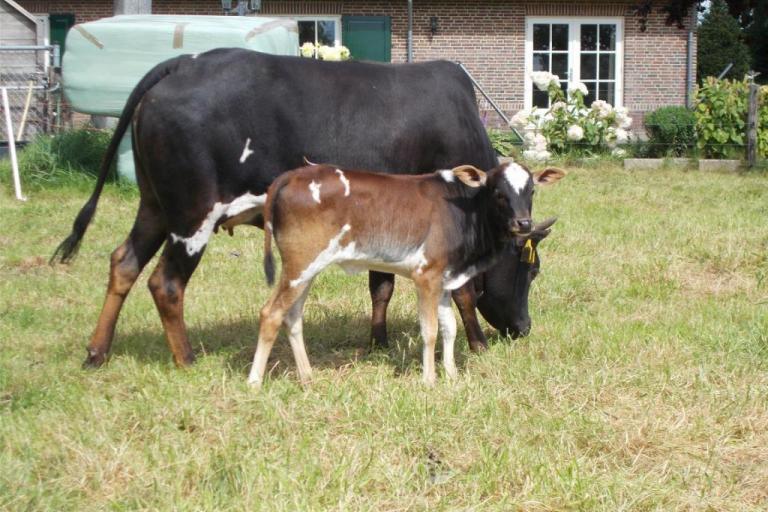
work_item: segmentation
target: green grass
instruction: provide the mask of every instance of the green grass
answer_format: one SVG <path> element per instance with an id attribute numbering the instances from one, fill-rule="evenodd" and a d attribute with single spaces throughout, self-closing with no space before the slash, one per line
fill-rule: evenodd
<path id="1" fill-rule="evenodd" d="M 399 279 L 390 312 L 391 350 L 381 353 L 367 351 L 369 307 L 365 277 L 330 270 L 317 281 L 306 307 L 305 332 L 316 379 L 306 390 L 297 383 L 289 347 L 283 335 L 273 352 L 271 376 L 259 393 L 248 388 L 245 382 L 257 335 L 259 310 L 269 293 L 261 268 L 262 232 L 245 228 L 214 238 L 187 294 L 186 316 L 199 360 L 191 370 L 174 369 L 143 275 L 123 310 L 110 364 L 98 371 L 80 371 L 84 347 L 100 310 L 110 253 L 127 235 L 138 200 L 135 192 L 109 185 L 75 264 L 51 268 L 45 263 L 90 192 L 81 186 L 31 190 L 28 203 L 16 203 L 5 181 L 0 197 L 0 509 L 7 510 L 511 510 L 710 510 L 755 511 L 768 509 L 768 182 L 764 174 L 726 175 L 668 170 L 635 174 L 604 166 L 590 169 L 574 168 L 563 182 L 536 195 L 536 217 L 560 216 L 553 233 L 539 248 L 544 264 L 531 294 L 532 334 L 518 341 L 493 338 L 489 353 L 472 357 L 460 332 L 460 378 L 453 383 L 441 378 L 432 390 L 421 385 L 420 346 L 412 285 Z"/>

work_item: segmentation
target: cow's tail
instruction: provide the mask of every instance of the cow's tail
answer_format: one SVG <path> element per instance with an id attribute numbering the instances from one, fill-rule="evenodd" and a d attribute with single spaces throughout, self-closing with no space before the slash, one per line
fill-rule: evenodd
<path id="1" fill-rule="evenodd" d="M 122 139 L 131 124 L 135 110 L 147 92 L 158 83 L 177 69 L 182 60 L 190 57 L 182 56 L 161 63 L 147 73 L 133 90 L 129 97 L 121 115 L 117 126 L 102 160 L 95 188 L 90 197 L 78 214 L 73 224 L 72 232 L 56 249 L 50 260 L 51 265 L 56 262 L 69 263 L 76 255 L 85 232 L 94 215 L 99 198 L 108 175 L 109 169 Z"/>
<path id="2" fill-rule="evenodd" d="M 275 230 L 274 221 L 275 223 L 274 213 L 275 203 L 282 188 L 287 185 L 289 178 L 287 173 L 283 173 L 270 185 L 267 195 L 264 212 L 265 243 L 264 248 L 264 270 L 268 285 L 273 286 L 275 279 L 275 266 L 272 248 L 272 238 Z"/>

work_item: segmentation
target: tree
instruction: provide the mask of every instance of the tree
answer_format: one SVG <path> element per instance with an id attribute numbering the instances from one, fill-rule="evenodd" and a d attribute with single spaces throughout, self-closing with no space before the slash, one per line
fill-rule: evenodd
<path id="1" fill-rule="evenodd" d="M 705 15 L 698 30 L 698 76 L 700 80 L 707 76 L 717 76 L 730 62 L 734 65 L 728 73 L 729 77 L 741 79 L 751 66 L 751 57 L 749 49 L 745 43 L 742 29 L 738 21 L 730 13 L 724 0 L 713 0 L 709 10 Z"/>
<path id="2" fill-rule="evenodd" d="M 648 17 L 655 8 L 667 15 L 666 21 L 668 25 L 675 24 L 681 29 L 685 28 L 686 19 L 692 8 L 696 8 L 700 12 L 704 11 L 702 5 L 705 0 L 638 0 L 634 11 L 638 15 L 641 28 L 644 31 Z M 753 10 L 764 0 L 725 0 L 730 13 L 739 20 L 743 28 L 749 26 L 753 18 Z"/>

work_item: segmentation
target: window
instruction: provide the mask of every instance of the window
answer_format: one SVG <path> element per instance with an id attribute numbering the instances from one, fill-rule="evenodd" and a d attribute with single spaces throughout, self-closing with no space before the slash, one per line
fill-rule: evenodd
<path id="1" fill-rule="evenodd" d="M 297 21 L 299 34 L 299 45 L 309 42 L 317 46 L 324 45 L 333 47 L 341 45 L 341 25 L 339 17 L 295 16 L 290 16 Z"/>
<path id="2" fill-rule="evenodd" d="M 569 81 L 581 81 L 587 86 L 588 92 L 585 101 L 588 105 L 597 99 L 605 100 L 615 106 L 622 106 L 623 42 L 623 21 L 619 18 L 582 18 L 577 20 L 553 18 L 528 18 L 526 22 L 525 87 L 525 107 L 549 108 L 549 99 L 547 93 L 538 90 L 533 84 L 529 74 L 534 71 L 548 71 L 559 76 L 561 86 L 565 91 Z"/>

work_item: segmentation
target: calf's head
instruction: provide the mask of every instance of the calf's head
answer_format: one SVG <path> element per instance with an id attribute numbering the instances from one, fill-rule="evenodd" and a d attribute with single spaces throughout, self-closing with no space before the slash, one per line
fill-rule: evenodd
<path id="1" fill-rule="evenodd" d="M 525 236 L 533 230 L 532 211 L 533 196 L 537 187 L 555 183 L 565 176 L 565 171 L 555 168 L 549 168 L 533 173 L 523 166 L 514 162 L 510 162 L 502 165 L 490 171 L 487 178 L 492 197 L 491 211 L 495 223 L 505 225 L 509 233 L 518 236 Z"/>

